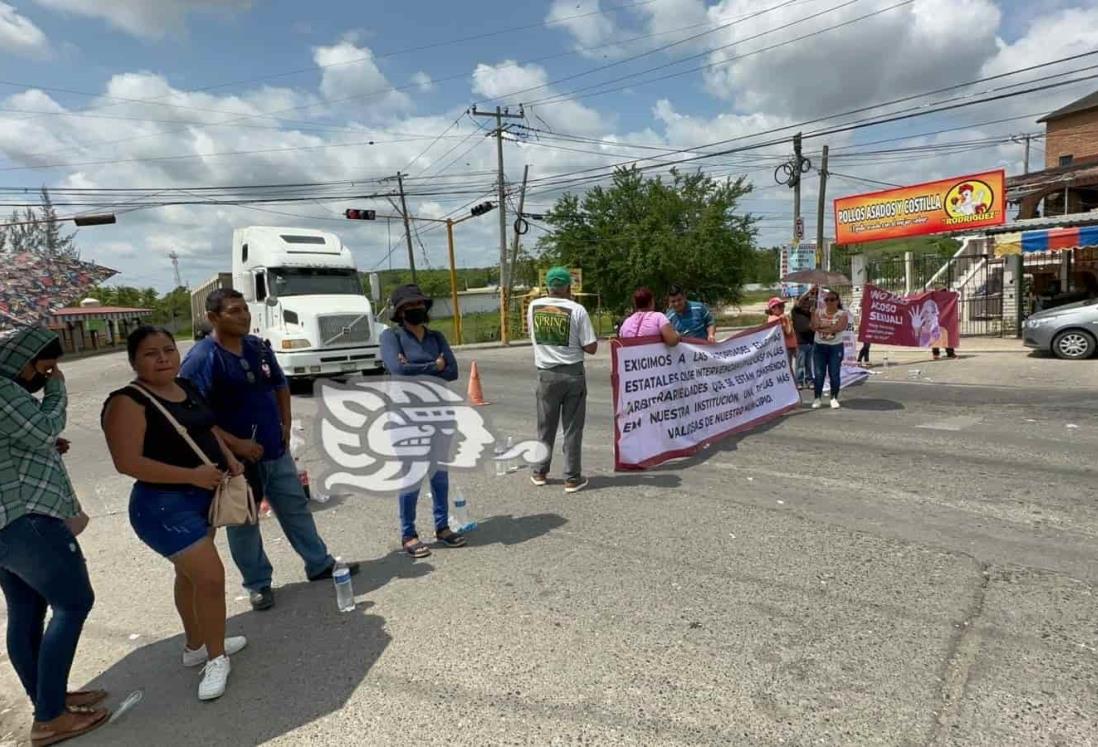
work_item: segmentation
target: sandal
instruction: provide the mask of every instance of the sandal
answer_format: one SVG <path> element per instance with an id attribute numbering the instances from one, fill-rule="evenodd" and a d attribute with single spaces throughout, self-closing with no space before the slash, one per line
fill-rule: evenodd
<path id="1" fill-rule="evenodd" d="M 102 702 L 107 699 L 108 695 L 107 691 L 100 689 L 83 690 L 66 693 L 65 703 L 67 708 L 72 711 L 85 713 L 90 712 L 90 707 Z"/>
<path id="2" fill-rule="evenodd" d="M 78 719 L 73 724 L 74 728 L 62 731 L 53 729 L 43 726 L 32 728 L 31 735 L 31 741 L 32 747 L 47 747 L 88 733 L 107 723 L 110 716 L 110 711 L 103 709 L 97 709 L 88 714 L 66 713 Z M 90 720 L 87 716 L 93 716 Z"/>
<path id="3" fill-rule="evenodd" d="M 431 550 L 416 537 L 412 537 L 404 540 L 402 544 L 405 551 L 414 558 L 425 558 L 431 554 Z"/>
<path id="4" fill-rule="evenodd" d="M 436 533 L 436 539 L 449 547 L 455 548 L 464 546 L 467 542 L 466 538 L 462 535 L 448 528 L 446 528 Z"/>

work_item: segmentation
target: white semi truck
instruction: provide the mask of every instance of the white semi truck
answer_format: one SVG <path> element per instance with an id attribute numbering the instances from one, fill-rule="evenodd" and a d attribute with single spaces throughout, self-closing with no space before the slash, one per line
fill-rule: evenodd
<path id="1" fill-rule="evenodd" d="M 196 338 L 206 322 L 205 300 L 214 289 L 232 287 L 243 294 L 251 313 L 253 334 L 269 342 L 279 364 L 288 377 L 307 378 L 376 371 L 382 366 L 378 340 L 380 331 L 370 299 L 366 296 L 351 252 L 334 233 L 310 229 L 254 226 L 236 229 L 232 240 L 232 273 L 220 273 L 192 292 L 192 317 Z"/>

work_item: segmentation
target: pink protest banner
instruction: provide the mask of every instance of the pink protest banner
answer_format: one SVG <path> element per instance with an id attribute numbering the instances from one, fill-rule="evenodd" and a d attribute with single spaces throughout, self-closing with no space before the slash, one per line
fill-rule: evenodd
<path id="1" fill-rule="evenodd" d="M 938 290 L 902 297 L 867 283 L 863 292 L 858 339 L 865 342 L 922 348 L 957 348 L 959 341 L 958 293 L 952 291 Z"/>

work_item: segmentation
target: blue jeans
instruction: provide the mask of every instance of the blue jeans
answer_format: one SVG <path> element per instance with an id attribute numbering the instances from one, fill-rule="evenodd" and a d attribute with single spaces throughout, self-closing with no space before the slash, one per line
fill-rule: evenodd
<path id="1" fill-rule="evenodd" d="M 305 573 L 310 578 L 325 571 L 335 562 L 318 533 L 314 519 L 308 508 L 308 500 L 301 485 L 293 458 L 288 453 L 277 459 L 264 461 L 257 464 L 259 481 L 263 490 L 263 496 L 257 495 L 256 500 L 266 498 L 292 547 L 305 562 Z M 254 525 L 232 526 L 227 529 L 228 542 L 233 559 L 241 573 L 244 587 L 253 592 L 271 587 L 273 569 L 264 550 L 258 521 Z"/>
<path id="2" fill-rule="evenodd" d="M 845 347 L 841 344 L 832 345 L 818 344 L 814 346 L 814 392 L 817 399 L 822 396 L 825 376 L 829 376 L 830 382 L 830 393 L 833 398 L 839 396 L 841 368 Z"/>
<path id="3" fill-rule="evenodd" d="M 448 473 L 444 470 L 438 469 L 430 476 L 430 481 L 433 503 L 433 510 L 436 532 L 441 531 L 448 527 L 448 490 L 449 486 Z M 419 486 L 399 496 L 399 510 L 402 540 L 419 537 L 415 528 L 416 508 L 420 491 Z"/>
<path id="4" fill-rule="evenodd" d="M 94 595 L 82 553 L 76 539 L 62 520 L 37 514 L 29 514 L 14 520 L 0 530 L 0 586 L 6 599 L 8 615 L 7 640 L 8 655 L 24 689 L 35 707 L 35 720 L 49 721 L 63 715 L 69 674 L 84 623 L 94 603 Z M 45 625 L 47 606 L 53 611 L 49 623 Z"/>
<path id="5" fill-rule="evenodd" d="M 807 385 L 814 382 L 814 367 L 813 362 L 814 352 L 814 345 L 811 343 L 799 343 L 797 350 L 796 362 L 795 381 L 798 385 Z"/>

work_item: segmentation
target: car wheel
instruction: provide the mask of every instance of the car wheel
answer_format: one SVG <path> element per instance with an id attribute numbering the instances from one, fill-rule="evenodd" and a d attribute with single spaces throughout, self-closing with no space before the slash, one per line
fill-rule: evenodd
<path id="1" fill-rule="evenodd" d="M 1068 330 L 1058 334 L 1054 339 L 1052 345 L 1052 352 L 1060 359 L 1079 360 L 1091 357 L 1098 346 L 1094 337 L 1090 334 L 1081 330 Z"/>

